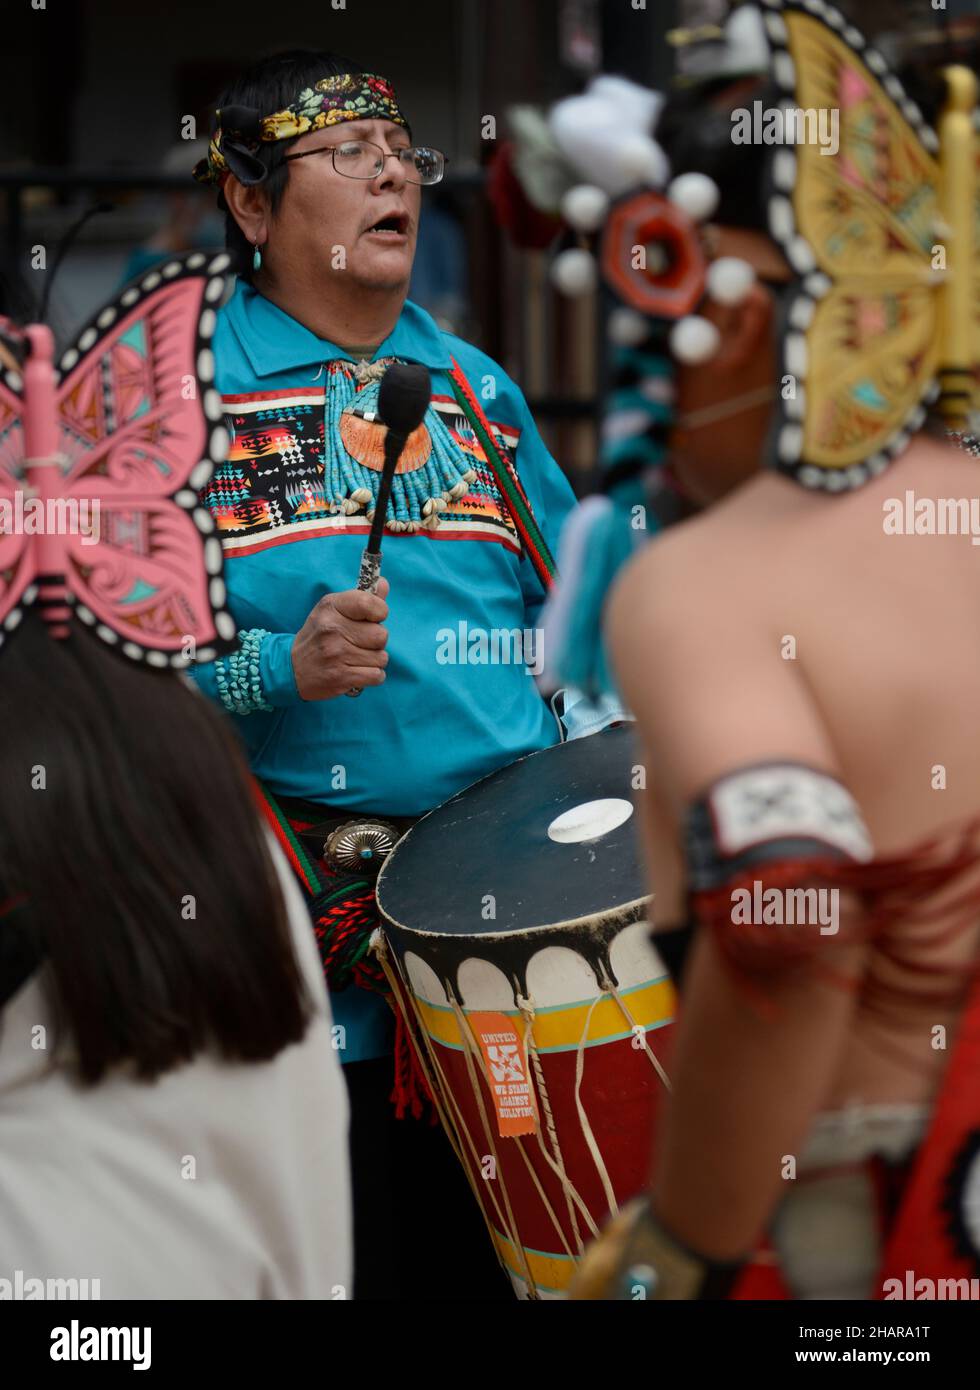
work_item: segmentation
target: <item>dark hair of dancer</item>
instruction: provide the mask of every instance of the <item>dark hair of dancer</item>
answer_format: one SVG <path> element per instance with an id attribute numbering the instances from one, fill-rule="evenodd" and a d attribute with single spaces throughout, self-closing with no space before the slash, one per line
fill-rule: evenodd
<path id="1" fill-rule="evenodd" d="M 220 715 L 178 677 L 137 666 L 78 629 L 68 640 L 54 641 L 32 615 L 5 647 L 0 668 L 0 901 L 0 1003 L 42 964 L 58 1027 L 67 1031 L 82 1081 L 95 1084 L 113 1067 L 127 1065 L 142 1079 L 156 1078 L 211 1046 L 226 1060 L 256 1063 L 270 1058 L 305 1034 L 309 1005 L 293 950 L 279 884 L 251 797 L 244 759 Z"/>

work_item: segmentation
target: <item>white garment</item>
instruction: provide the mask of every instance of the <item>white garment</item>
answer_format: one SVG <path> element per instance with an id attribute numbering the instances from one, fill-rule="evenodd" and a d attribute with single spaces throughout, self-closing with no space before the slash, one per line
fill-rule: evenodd
<path id="1" fill-rule="evenodd" d="M 12 1291 L 30 1279 L 98 1279 L 99 1287 L 88 1297 L 152 1299 L 327 1299 L 351 1297 L 351 1216 L 347 1138 L 348 1102 L 337 1051 L 332 1045 L 329 1005 L 308 914 L 285 860 L 270 838 L 296 951 L 315 1008 L 304 1039 L 261 1064 L 230 1064 L 210 1052 L 148 1084 L 114 1074 L 93 1088 L 80 1086 L 62 1064 L 47 1071 L 52 1053 L 31 1046 L 37 1024 L 46 1027 L 49 1048 L 55 1039 L 50 1014 L 36 976 L 29 980 L 0 1012 L 0 1297 L 27 1297 Z"/>
<path id="2" fill-rule="evenodd" d="M 874 1287 L 882 1259 L 881 1230 L 873 1179 L 866 1160 L 877 1154 L 894 1164 L 907 1159 L 925 1139 L 930 1119 L 929 1106 L 855 1104 L 845 1109 L 816 1115 L 800 1158 L 797 1179 L 786 1184 L 787 1190 L 773 1218 L 771 1235 L 784 1279 L 796 1300 L 863 1300 L 880 1297 L 882 1289 Z"/>

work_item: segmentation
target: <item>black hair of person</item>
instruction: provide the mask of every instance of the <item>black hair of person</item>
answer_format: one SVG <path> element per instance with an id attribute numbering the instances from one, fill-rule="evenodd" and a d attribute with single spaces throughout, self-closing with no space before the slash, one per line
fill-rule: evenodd
<path id="1" fill-rule="evenodd" d="M 754 143 L 734 144 L 732 110 L 761 101 L 764 109 L 778 107 L 782 96 L 777 86 L 766 77 L 750 78 L 734 82 L 730 76 L 674 90 L 666 101 L 656 125 L 655 137 L 669 158 L 673 177 L 694 171 L 708 175 L 719 188 L 720 202 L 711 220 L 719 224 L 768 231 L 766 205 L 762 190 L 766 164 L 771 154 L 771 147 Z"/>
<path id="2" fill-rule="evenodd" d="M 329 52 L 309 49 L 293 49 L 272 54 L 261 59 L 230 83 L 212 105 L 212 110 L 236 106 L 252 107 L 264 117 L 282 109 L 294 101 L 298 93 L 324 77 L 361 73 L 365 70 L 361 65 Z M 260 142 L 256 156 L 269 172 L 261 186 L 268 199 L 271 213 L 275 215 L 285 191 L 289 169 L 285 157 L 295 140 Z M 223 195 L 219 193 L 217 206 L 225 212 L 225 245 L 232 258 L 232 267 L 242 278 L 251 279 L 254 248 L 244 235 L 228 208 Z"/>
<path id="3" fill-rule="evenodd" d="M 156 1078 L 208 1048 L 232 1062 L 265 1062 L 306 1034 L 310 1004 L 294 952 L 282 895 L 238 744 L 219 712 L 178 676 L 136 665 L 77 627 L 67 640 L 52 640 L 40 619 L 29 612 L 0 657 L 0 899 L 20 905 L 0 920 L 0 965 L 24 979 L 42 962 L 41 980 L 53 1005 L 56 1028 L 81 1082 L 97 1083 L 114 1067 L 130 1068 L 141 1079 Z"/>

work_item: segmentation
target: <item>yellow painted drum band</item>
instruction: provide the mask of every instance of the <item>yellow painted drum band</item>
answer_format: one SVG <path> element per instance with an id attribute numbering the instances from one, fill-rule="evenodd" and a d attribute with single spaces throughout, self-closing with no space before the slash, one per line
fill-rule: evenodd
<path id="1" fill-rule="evenodd" d="M 577 1263 L 569 1256 L 532 1250 L 527 1247 L 522 1247 L 526 1261 L 538 1293 L 560 1295 L 565 1293 L 576 1271 Z M 523 1286 L 527 1283 L 523 1267 L 511 1240 L 491 1224 L 490 1231 L 499 1256 L 509 1274 Z"/>
<path id="2" fill-rule="evenodd" d="M 555 1006 L 536 1012 L 533 1027 L 533 1039 L 539 1054 L 577 1049 L 581 1041 L 586 1018 L 594 1000 L 588 999 L 574 1004 Z M 635 1023 L 646 1031 L 671 1023 L 676 1011 L 676 992 L 669 978 L 665 977 L 622 990 L 620 994 Z M 632 1030 L 615 998 L 605 997 L 594 1007 L 585 1046 L 594 1046 L 631 1036 Z M 450 1008 L 431 1004 L 416 993 L 416 1004 L 431 1040 L 462 1051 L 463 1045 L 456 1018 Z M 523 1017 L 518 1009 L 499 1011 L 514 1019 L 520 1033 L 523 1029 Z"/>

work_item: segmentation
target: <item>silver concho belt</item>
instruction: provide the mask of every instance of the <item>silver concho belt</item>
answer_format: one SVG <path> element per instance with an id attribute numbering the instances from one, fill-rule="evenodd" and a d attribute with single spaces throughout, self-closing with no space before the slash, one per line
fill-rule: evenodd
<path id="1" fill-rule="evenodd" d="M 389 822 L 377 819 L 350 821 L 339 826 L 328 834 L 322 845 L 322 856 L 328 866 L 341 873 L 360 873 L 375 877 L 402 834 Z"/>

